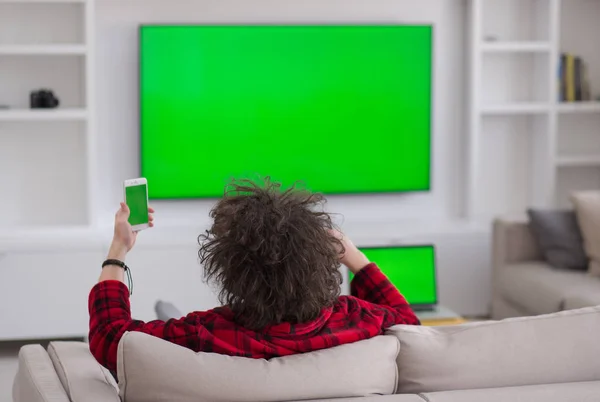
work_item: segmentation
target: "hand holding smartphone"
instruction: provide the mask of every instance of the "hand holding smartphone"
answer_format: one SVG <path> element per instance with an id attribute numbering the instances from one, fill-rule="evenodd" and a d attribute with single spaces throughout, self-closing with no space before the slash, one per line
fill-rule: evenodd
<path id="1" fill-rule="evenodd" d="M 124 180 L 124 198 L 126 203 L 130 210 L 130 215 L 128 220 L 132 227 L 132 230 L 136 232 L 150 227 L 149 222 L 148 190 L 147 179 L 143 178 Z"/>

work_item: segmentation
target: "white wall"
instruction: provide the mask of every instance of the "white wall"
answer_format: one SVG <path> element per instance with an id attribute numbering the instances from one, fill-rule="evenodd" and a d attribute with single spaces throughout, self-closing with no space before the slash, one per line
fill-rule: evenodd
<path id="1" fill-rule="evenodd" d="M 439 297 L 442 303 L 464 314 L 486 314 L 490 298 L 489 230 L 459 220 L 464 199 L 463 166 L 465 98 L 465 1 L 460 0 L 236 0 L 101 0 L 96 2 L 96 103 L 97 107 L 98 175 L 95 191 L 99 198 L 101 227 L 49 236 L 44 234 L 0 240 L 0 272 L 9 272 L 16 267 L 20 271 L 0 287 L 0 305 L 8 306 L 16 300 L 21 307 L 18 311 L 38 311 L 42 303 L 46 325 L 42 327 L 15 319 L 10 329 L 0 330 L 0 339 L 69 336 L 87 332 L 85 295 L 99 273 L 99 265 L 110 241 L 113 212 L 122 196 L 121 181 L 138 175 L 138 60 L 137 37 L 138 25 L 144 23 L 241 23 L 279 22 L 328 23 L 342 22 L 431 23 L 435 27 L 432 191 L 428 193 L 378 196 L 342 196 L 330 198 L 330 210 L 344 214 L 344 230 L 360 245 L 433 243 L 437 245 Z M 156 299 L 171 300 L 184 311 L 212 308 L 216 303 L 214 292 L 201 281 L 201 271 L 196 258 L 196 237 L 208 221 L 208 211 L 213 201 L 157 202 L 157 228 L 141 233 L 138 243 L 128 259 L 134 276 L 135 287 L 132 303 L 133 314 L 139 319 L 154 319 L 153 306 Z M 55 276 L 50 274 L 57 267 L 61 278 L 59 295 L 50 298 L 45 290 Z M 36 274 L 40 269 L 46 270 L 44 275 Z M 33 294 L 26 289 L 38 289 Z"/>
<path id="2" fill-rule="evenodd" d="M 111 210 L 121 197 L 121 182 L 138 174 L 138 143 L 138 25 L 146 23 L 325 23 L 347 22 L 366 23 L 430 23 L 434 25 L 434 81 L 432 173 L 433 189 L 430 193 L 376 196 L 341 196 L 329 198 L 330 209 L 343 215 L 345 219 L 344 228 L 361 244 L 402 243 L 436 243 L 438 247 L 440 294 L 441 301 L 467 314 L 485 314 L 489 298 L 489 246 L 487 230 L 453 223 L 461 215 L 464 195 L 463 168 L 465 97 L 465 23 L 466 5 L 464 0 L 425 0 L 417 2 L 409 0 L 173 0 L 102 0 L 97 3 L 97 116 L 100 154 L 109 156 L 101 168 L 102 203 L 110 224 Z M 144 234 L 135 253 L 141 260 L 146 251 L 159 254 L 155 247 L 164 246 L 164 253 L 168 253 L 168 245 L 188 244 L 190 254 L 198 231 L 208 222 L 207 214 L 213 201 L 157 202 L 157 228 L 151 233 Z M 187 299 L 181 293 L 178 298 L 185 307 L 206 308 L 212 299 L 204 298 L 200 307 L 197 300 Z M 142 286 L 155 287 L 162 274 L 145 272 L 149 280 Z M 176 278 L 182 274 L 178 266 L 162 267 Z M 147 302 L 139 313 L 152 315 Z M 207 289 L 203 287 L 197 292 L 202 295 Z M 138 273 L 137 283 L 144 281 Z M 155 269 L 140 266 L 138 270 Z M 188 276 L 189 282 L 199 279 Z"/>
<path id="3" fill-rule="evenodd" d="M 213 0 L 126 0 L 104 0 L 97 2 L 97 55 L 98 131 L 101 155 L 111 155 L 111 163 L 102 166 L 101 186 L 104 190 L 103 206 L 111 209 L 121 197 L 120 183 L 123 179 L 138 176 L 138 159 L 132 155 L 138 155 L 138 25 L 145 23 L 256 23 L 260 22 L 317 23 L 354 22 L 431 23 L 435 25 L 433 146 L 432 192 L 422 194 L 330 197 L 331 209 L 344 215 L 347 220 L 376 221 L 420 217 L 448 219 L 457 217 L 461 212 L 464 176 L 462 166 L 464 99 L 464 67 L 465 61 L 464 36 L 465 11 L 464 0 L 430 0 L 417 2 L 408 0 Z M 212 202 L 179 202 L 158 206 L 161 213 L 175 219 L 183 209 L 190 210 L 184 215 L 196 222 L 205 221 L 207 210 Z"/>

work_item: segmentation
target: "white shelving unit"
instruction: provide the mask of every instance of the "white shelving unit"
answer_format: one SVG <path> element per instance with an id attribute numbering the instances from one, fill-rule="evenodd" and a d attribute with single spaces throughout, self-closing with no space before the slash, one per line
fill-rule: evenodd
<path id="1" fill-rule="evenodd" d="M 570 156 L 566 155 L 557 157 L 556 162 L 559 167 L 567 167 L 590 166 L 600 166 L 600 154 L 593 154 L 591 155 L 578 155 Z"/>
<path id="2" fill-rule="evenodd" d="M 558 101 L 558 66 L 560 54 L 566 52 L 580 55 L 588 65 L 593 99 L 600 95 L 600 51 L 594 38 L 600 39 L 600 0 L 470 0 L 470 58 L 468 159 L 467 214 L 470 219 L 486 221 L 501 214 L 522 214 L 527 207 L 565 207 L 569 205 L 568 197 L 571 192 L 586 189 L 600 189 L 600 102 L 562 103 Z"/>
<path id="3" fill-rule="evenodd" d="M 20 3 L 38 4 L 51 3 L 49 4 L 76 3 L 84 3 L 88 0 L 0 0 L 0 3 L 9 3 L 16 4 L 14 3 L 22 4 Z"/>
<path id="4" fill-rule="evenodd" d="M 87 48 L 85 45 L 62 45 L 0 45 L 0 55 L 28 55 L 32 56 L 45 55 L 85 55 Z"/>
<path id="5" fill-rule="evenodd" d="M 571 103 L 561 103 L 557 105 L 557 113 L 567 114 L 574 113 L 572 114 L 581 113 L 600 113 L 600 102 L 575 102 Z"/>
<path id="6" fill-rule="evenodd" d="M 482 52 L 493 53 L 526 52 L 547 52 L 551 50 L 551 45 L 549 42 L 537 41 L 524 42 L 491 42 L 482 44 Z"/>
<path id="7" fill-rule="evenodd" d="M 94 202 L 93 191 L 95 159 L 94 135 L 93 24 L 94 0 L 0 0 L 0 185 L 3 195 L 0 200 L 0 233 L 34 233 L 41 230 L 59 233 L 67 228 L 90 229 L 94 224 Z M 52 89 L 61 102 L 58 109 L 29 109 L 29 92 L 43 88 Z M 22 163 L 31 159 L 34 163 Z"/>
<path id="8" fill-rule="evenodd" d="M 480 113 L 484 115 L 518 115 L 541 114 L 547 113 L 549 106 L 548 104 L 532 102 L 517 102 L 513 103 L 504 103 L 483 105 L 481 108 Z"/>
<path id="9" fill-rule="evenodd" d="M 31 109 L 15 110 L 10 109 L 8 110 L 0 110 L 0 122 L 21 121 L 21 122 L 46 121 L 86 121 L 88 117 L 87 109 L 76 109 L 42 110 L 29 110 Z"/>

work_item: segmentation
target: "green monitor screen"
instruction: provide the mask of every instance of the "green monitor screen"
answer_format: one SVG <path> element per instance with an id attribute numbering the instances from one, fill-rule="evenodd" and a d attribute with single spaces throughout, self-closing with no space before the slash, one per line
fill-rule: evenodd
<path id="1" fill-rule="evenodd" d="M 310 190 L 331 194 L 425 191 L 430 189 L 430 153 L 432 70 L 432 27 L 413 25 L 257 25 L 175 26 L 153 25 L 140 27 L 141 174 L 149 180 L 150 198 L 209 198 L 222 196 L 225 184 L 233 178 L 269 176 L 287 186 L 299 180 Z"/>
<path id="2" fill-rule="evenodd" d="M 433 305 L 437 304 L 437 292 L 435 258 L 435 247 L 431 245 L 421 246 L 385 247 L 369 248 L 361 248 L 361 250 L 367 257 L 371 261 L 377 264 L 380 269 L 405 297 L 411 305 Z"/>

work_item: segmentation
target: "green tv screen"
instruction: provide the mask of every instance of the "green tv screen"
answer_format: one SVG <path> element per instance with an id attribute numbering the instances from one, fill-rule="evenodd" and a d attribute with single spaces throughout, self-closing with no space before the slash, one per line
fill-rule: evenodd
<path id="1" fill-rule="evenodd" d="M 404 296 L 411 305 L 433 305 L 437 303 L 437 292 L 435 258 L 435 248 L 431 245 L 423 246 L 384 247 L 372 248 L 361 248 L 361 250 L 367 257 L 371 261 L 377 264 L 382 271 Z"/>
<path id="2" fill-rule="evenodd" d="M 141 174 L 148 179 L 150 198 L 209 198 L 222 196 L 225 184 L 233 178 L 269 176 L 287 186 L 299 180 L 310 190 L 331 194 L 425 191 L 430 189 L 431 101 L 432 85 L 432 26 L 350 25 L 277 26 L 273 25 L 165 26 L 140 27 Z"/>

